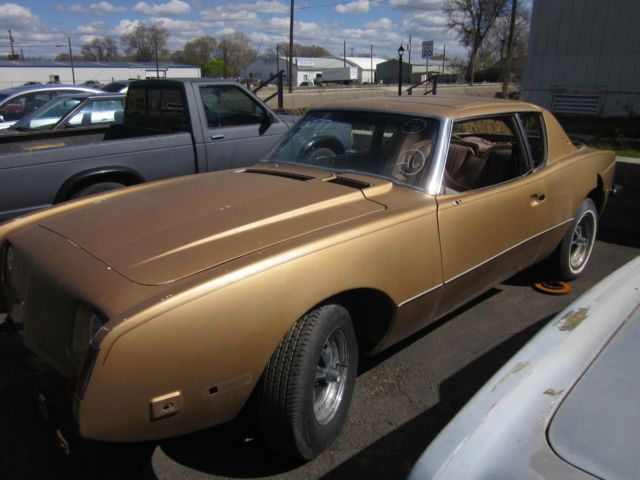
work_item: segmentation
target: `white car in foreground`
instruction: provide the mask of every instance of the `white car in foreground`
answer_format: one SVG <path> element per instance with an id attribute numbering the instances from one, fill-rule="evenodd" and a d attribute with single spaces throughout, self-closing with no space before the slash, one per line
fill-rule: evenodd
<path id="1" fill-rule="evenodd" d="M 585 479 L 589 478 L 622 479 L 638 478 L 640 474 L 640 458 L 638 447 L 640 434 L 640 256 L 603 280 L 560 313 L 486 383 L 428 447 L 412 470 L 409 479 Z"/>

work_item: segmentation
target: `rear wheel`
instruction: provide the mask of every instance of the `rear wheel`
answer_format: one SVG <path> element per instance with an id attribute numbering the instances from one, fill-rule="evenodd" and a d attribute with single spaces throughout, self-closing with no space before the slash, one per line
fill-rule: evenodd
<path id="1" fill-rule="evenodd" d="M 583 201 L 569 230 L 563 239 L 554 256 L 555 268 L 562 280 L 572 280 L 579 277 L 585 269 L 588 263 L 595 241 L 597 232 L 598 216 L 594 202 L 589 197 Z"/>
<path id="2" fill-rule="evenodd" d="M 356 379 L 358 359 L 358 346 L 350 317 L 346 309 L 338 305 L 325 305 L 312 311 L 298 320 L 287 333 L 274 353 L 261 379 L 259 404 L 261 429 L 266 442 L 276 451 L 295 458 L 310 460 L 327 448 L 339 434 L 345 422 Z"/>

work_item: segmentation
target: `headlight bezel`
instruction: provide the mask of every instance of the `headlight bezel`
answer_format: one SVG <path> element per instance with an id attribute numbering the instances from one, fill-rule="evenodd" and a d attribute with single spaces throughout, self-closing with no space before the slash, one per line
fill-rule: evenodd
<path id="1" fill-rule="evenodd" d="M 67 349 L 67 356 L 75 366 L 78 372 L 82 369 L 91 346 L 97 347 L 95 340 L 97 335 L 107 322 L 106 316 L 97 309 L 83 302 L 78 302 L 74 310 L 73 321 L 71 326 L 69 343 Z"/>

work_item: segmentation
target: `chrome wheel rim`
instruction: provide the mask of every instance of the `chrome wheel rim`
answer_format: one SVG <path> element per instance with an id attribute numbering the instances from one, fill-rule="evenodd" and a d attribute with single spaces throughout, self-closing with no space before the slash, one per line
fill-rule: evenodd
<path id="1" fill-rule="evenodd" d="M 341 404 L 347 379 L 348 371 L 347 367 L 349 358 L 346 336 L 342 330 L 336 329 L 329 335 L 324 344 L 319 357 L 315 375 L 313 402 L 314 414 L 318 423 L 324 425 L 331 421 L 339 409 Z"/>
<path id="2" fill-rule="evenodd" d="M 591 251 L 593 245 L 596 221 L 591 211 L 587 211 L 582 216 L 574 229 L 571 241 L 569 261 L 571 270 L 575 273 L 580 272 L 585 266 L 590 255 Z"/>

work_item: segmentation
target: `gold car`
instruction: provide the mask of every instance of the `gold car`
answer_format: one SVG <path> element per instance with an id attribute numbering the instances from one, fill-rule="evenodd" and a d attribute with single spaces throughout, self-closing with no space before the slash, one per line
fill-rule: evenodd
<path id="1" fill-rule="evenodd" d="M 263 161 L 246 168 L 172 179 L 92 196 L 0 225 L 2 303 L 27 347 L 49 364 L 71 386 L 69 398 L 78 432 L 84 437 L 109 441 L 138 441 L 178 435 L 235 419 L 252 394 L 257 398 L 263 435 L 274 450 L 308 460 L 329 446 L 343 427 L 354 387 L 359 355 L 373 354 L 401 340 L 526 267 L 548 257 L 561 279 L 575 278 L 585 270 L 596 235 L 597 220 L 613 187 L 614 153 L 574 146 L 549 112 L 526 103 L 475 98 L 406 98 L 363 100 L 309 111 Z"/>

